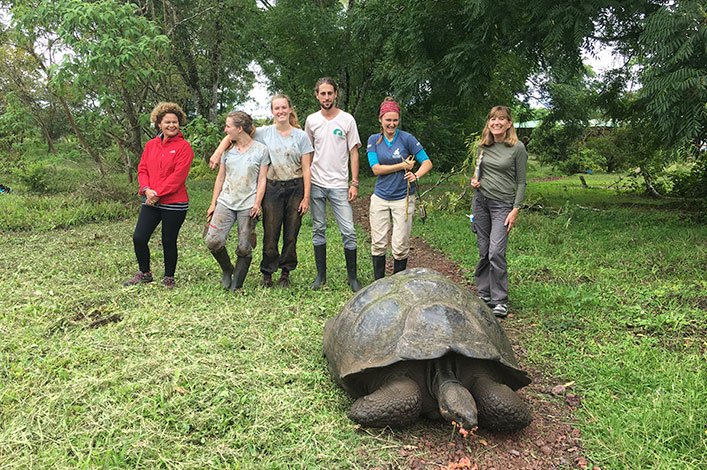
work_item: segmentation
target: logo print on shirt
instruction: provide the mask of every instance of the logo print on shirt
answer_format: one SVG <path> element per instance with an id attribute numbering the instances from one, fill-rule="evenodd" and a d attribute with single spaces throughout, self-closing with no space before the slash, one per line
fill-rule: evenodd
<path id="1" fill-rule="evenodd" d="M 397 148 L 396 149 L 392 156 L 393 159 L 400 158 L 402 161 L 402 155 L 400 154 L 400 150 L 401 149 Z"/>
<path id="2" fill-rule="evenodd" d="M 333 130 L 333 135 L 335 135 L 341 138 L 344 138 L 344 134 L 342 130 L 338 128 L 337 128 Z"/>

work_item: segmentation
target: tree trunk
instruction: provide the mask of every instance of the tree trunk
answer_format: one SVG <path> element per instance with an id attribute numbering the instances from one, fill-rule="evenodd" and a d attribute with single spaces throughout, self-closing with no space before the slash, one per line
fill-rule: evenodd
<path id="1" fill-rule="evenodd" d="M 80 130 L 66 101 L 63 97 L 57 94 L 57 96 L 61 104 L 68 121 L 80 144 L 84 149 L 93 159 L 96 163 L 101 177 L 106 176 L 106 173 L 102 157 L 91 147 Z"/>

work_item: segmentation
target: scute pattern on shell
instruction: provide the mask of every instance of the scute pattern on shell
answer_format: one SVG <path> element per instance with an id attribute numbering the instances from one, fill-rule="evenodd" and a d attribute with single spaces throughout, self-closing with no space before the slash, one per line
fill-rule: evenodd
<path id="1" fill-rule="evenodd" d="M 366 370 L 385 367 L 400 361 L 437 359 L 452 351 L 472 359 L 484 359 L 497 363 L 506 384 L 515 390 L 530 383 L 528 376 L 518 367 L 509 341 L 500 325 L 491 312 L 471 291 L 456 284 L 436 271 L 423 268 L 414 268 L 377 281 L 357 293 L 344 307 L 339 315 L 327 321 L 324 332 L 324 352 L 328 359 L 330 371 L 335 380 L 345 388 L 356 379 L 364 379 Z"/>

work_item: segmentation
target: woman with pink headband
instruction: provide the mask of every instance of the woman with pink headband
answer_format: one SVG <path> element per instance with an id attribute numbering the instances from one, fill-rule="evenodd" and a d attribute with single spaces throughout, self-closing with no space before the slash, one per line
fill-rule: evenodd
<path id="1" fill-rule="evenodd" d="M 371 232 L 371 249 L 375 280 L 383 278 L 385 274 L 387 242 L 392 223 L 391 248 L 394 261 L 394 273 L 405 270 L 410 248 L 410 238 L 414 213 L 416 182 L 432 169 L 432 163 L 421 144 L 412 134 L 399 130 L 400 116 L 400 106 L 389 96 L 380 104 L 379 117 L 382 132 L 370 135 L 367 145 L 368 160 L 373 172 L 377 177 L 374 193 L 371 197 L 369 212 Z M 420 165 L 416 172 L 412 171 L 417 161 Z"/>

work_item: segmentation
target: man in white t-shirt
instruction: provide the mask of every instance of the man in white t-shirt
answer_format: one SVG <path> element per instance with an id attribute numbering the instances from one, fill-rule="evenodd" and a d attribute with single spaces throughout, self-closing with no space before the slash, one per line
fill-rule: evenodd
<path id="1" fill-rule="evenodd" d="M 333 79 L 325 77 L 318 80 L 315 89 L 315 95 L 320 104 L 320 111 L 307 116 L 305 130 L 315 148 L 311 169 L 311 196 L 310 207 L 313 229 L 313 239 L 317 276 L 311 287 L 317 291 L 326 281 L 326 201 L 329 201 L 342 236 L 349 284 L 354 292 L 360 290 L 361 286 L 357 278 L 357 244 L 351 203 L 358 195 L 359 154 L 358 149 L 361 144 L 355 120 L 351 115 L 336 107 L 337 85 Z M 351 167 L 351 180 L 349 184 L 349 160 Z"/>

